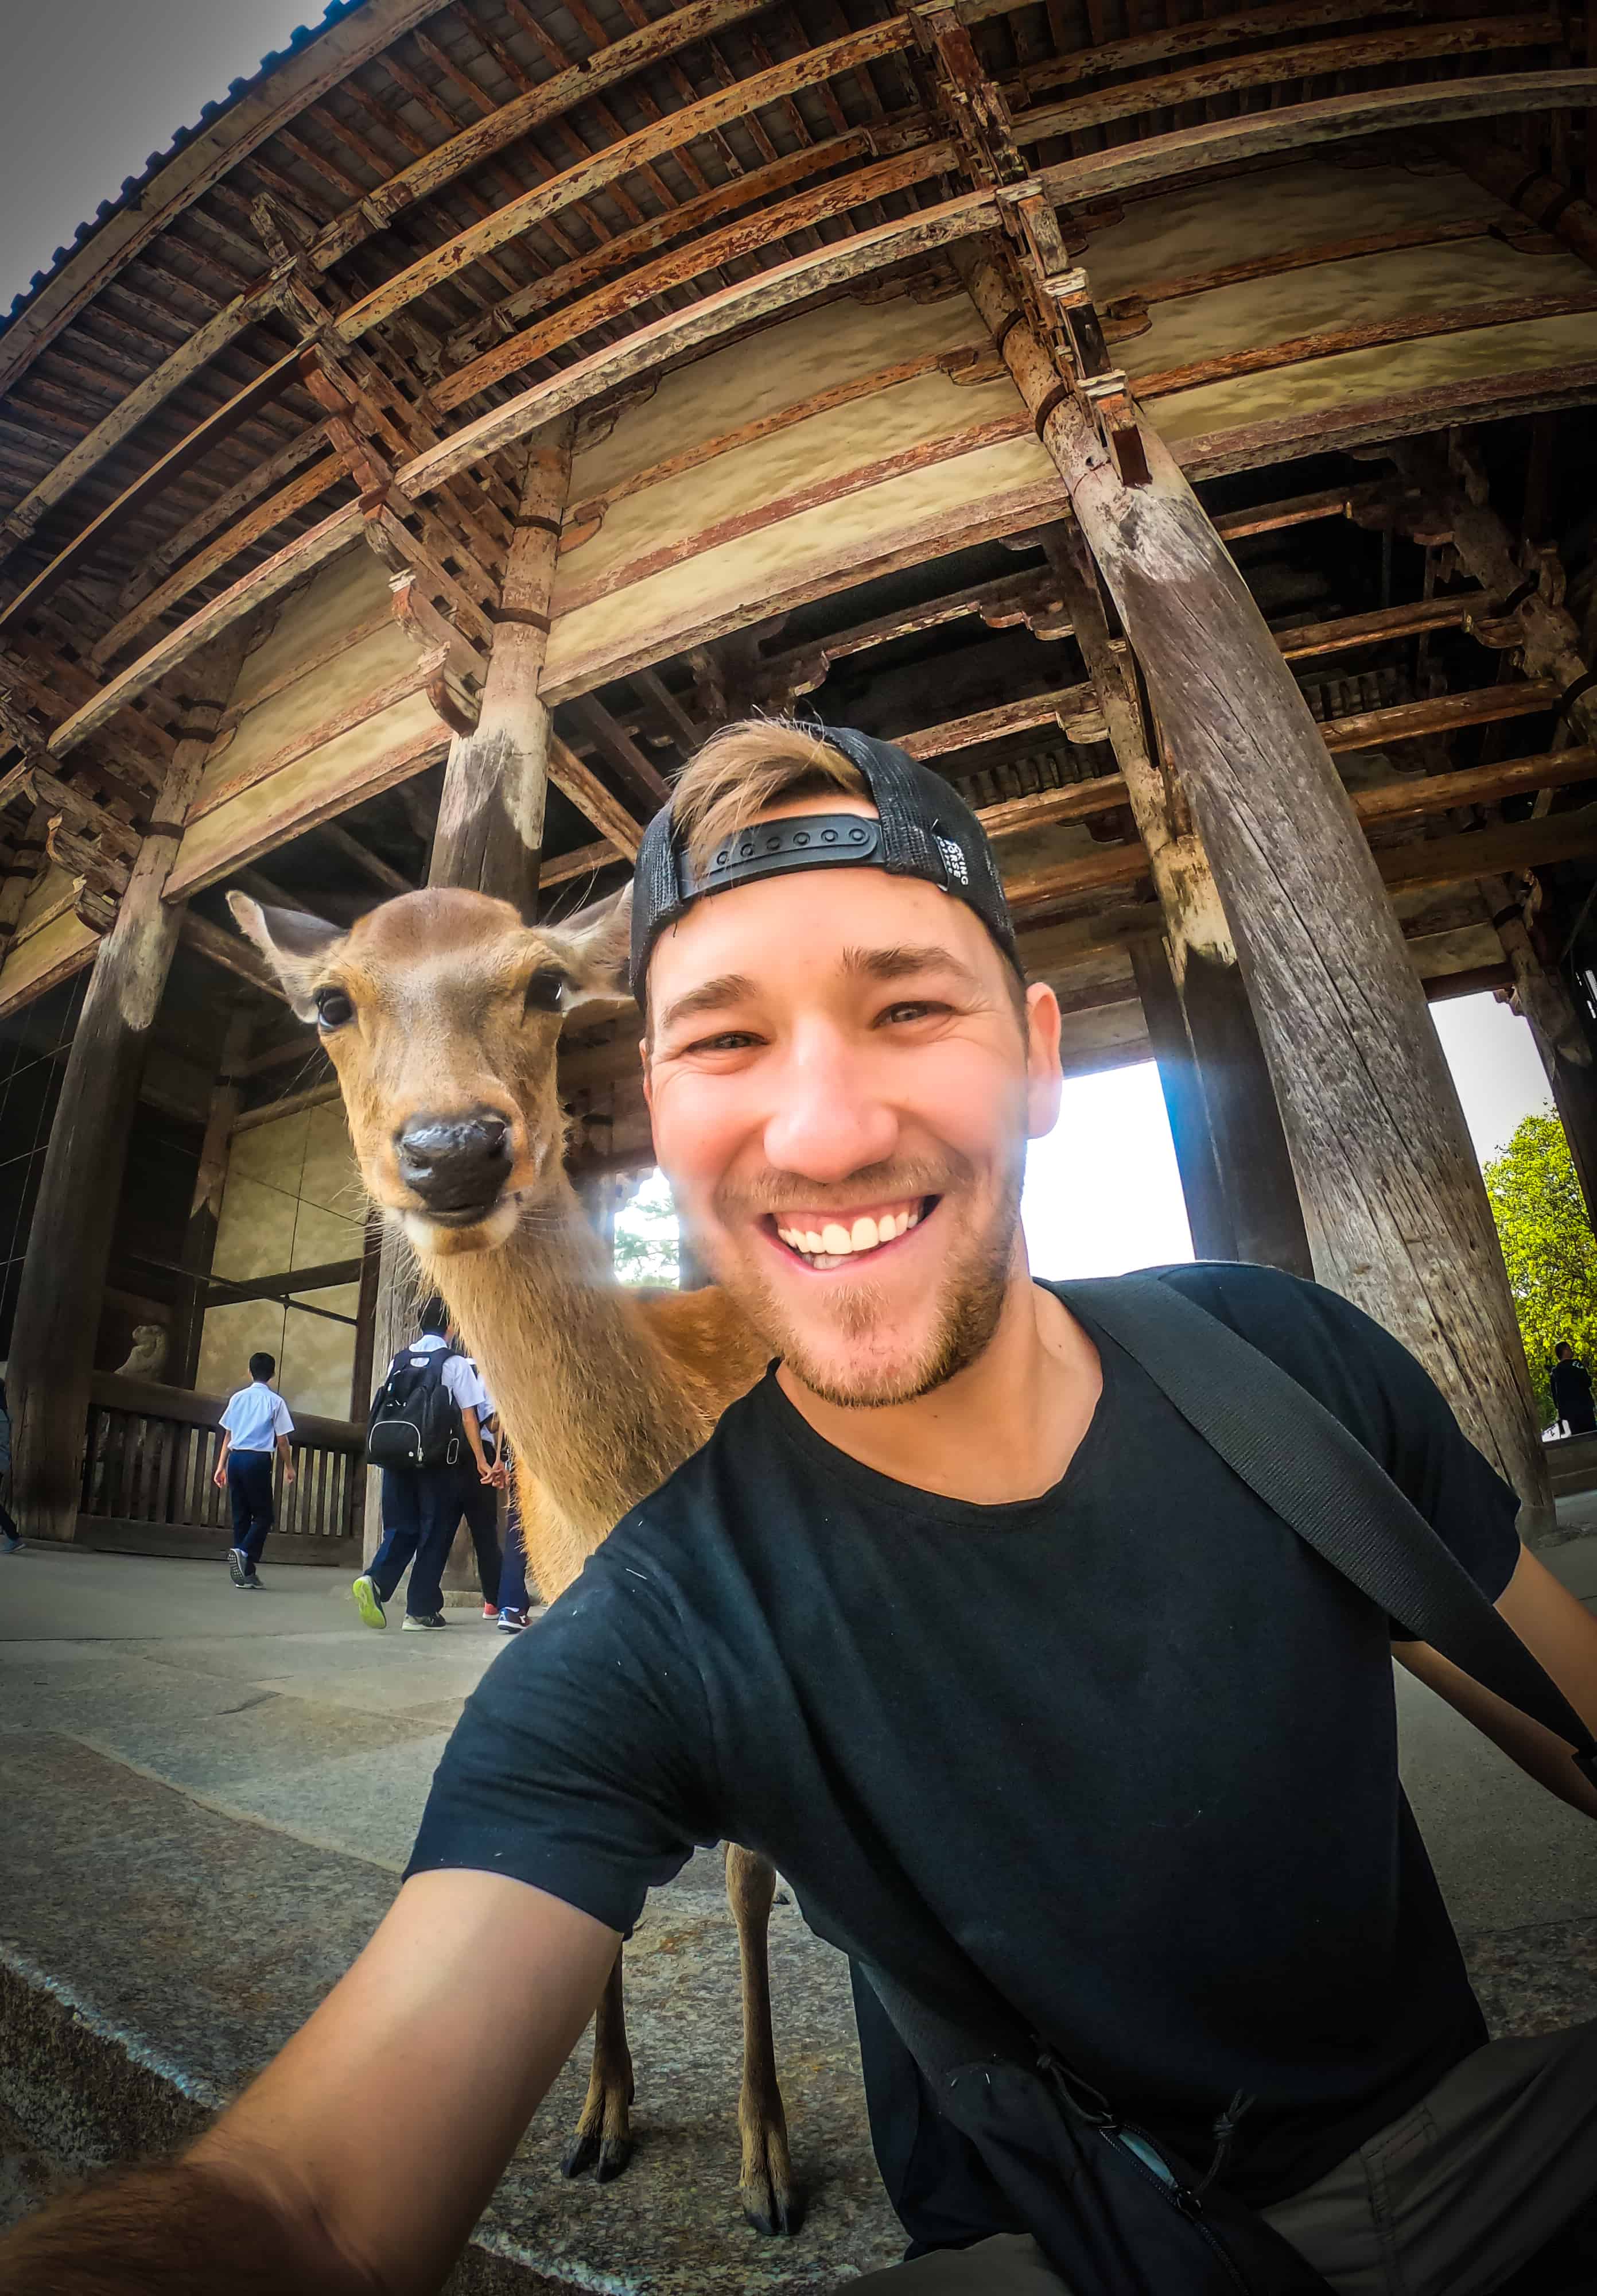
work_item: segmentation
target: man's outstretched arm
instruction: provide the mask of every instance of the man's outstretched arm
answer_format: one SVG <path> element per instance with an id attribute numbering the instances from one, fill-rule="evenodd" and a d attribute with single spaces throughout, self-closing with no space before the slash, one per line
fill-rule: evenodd
<path id="1" fill-rule="evenodd" d="M 1540 1662 L 1578 1715 L 1597 1734 L 1597 1620 L 1528 1550 L 1522 1550 L 1512 1576 L 1495 1607 Z M 1484 1687 L 1426 1643 L 1396 1643 L 1394 1653 L 1405 1669 L 1437 1692 L 1534 1778 L 1585 1815 L 1597 1817 L 1597 1792 L 1577 1767 L 1564 1742 Z"/>
<path id="2" fill-rule="evenodd" d="M 620 1942 L 616 1931 L 542 1891 L 501 1875 L 450 1869 L 408 1881 L 365 1951 L 284 2051 L 179 2161 L 141 2168 L 44 2210 L 0 2243 L 0 2296 L 422 2296 L 440 2287 L 528 2123 L 590 2018 Z"/>

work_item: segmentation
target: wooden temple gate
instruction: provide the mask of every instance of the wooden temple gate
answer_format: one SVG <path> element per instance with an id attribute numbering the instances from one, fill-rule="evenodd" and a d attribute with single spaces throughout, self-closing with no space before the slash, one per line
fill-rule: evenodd
<path id="1" fill-rule="evenodd" d="M 1585 596 L 1597 450 L 1597 72 L 1589 12 L 1472 12 L 1459 0 L 693 0 L 663 10 L 641 0 L 358 0 L 237 87 L 61 254 L 0 332 L 0 1028 L 86 974 L 32 1201 L 8 1357 L 19 1506 L 34 1536 L 75 1535 L 101 1304 L 127 1247 L 124 1161 L 153 1107 L 187 1124 L 194 1184 L 179 1264 L 202 1280 L 241 1134 L 332 1101 L 327 1074 L 220 906 L 228 886 L 337 917 L 423 881 L 567 905 L 620 882 L 673 773 L 714 726 L 750 709 L 813 711 L 903 741 L 969 792 L 997 840 L 1028 964 L 1061 996 L 1069 1070 L 1157 1055 L 1198 1250 L 1318 1274 L 1419 1353 L 1543 1528 L 1549 1485 L 1500 1254 L 1425 997 L 1497 986 L 1531 1018 L 1589 1198 L 1597 1181 L 1592 1054 L 1597 701 Z M 631 1031 L 618 1023 L 572 1034 L 561 1059 L 584 1164 L 597 1177 L 647 1152 Z M 354 1394 L 394 1323 L 373 1238 L 359 1259 Z"/>

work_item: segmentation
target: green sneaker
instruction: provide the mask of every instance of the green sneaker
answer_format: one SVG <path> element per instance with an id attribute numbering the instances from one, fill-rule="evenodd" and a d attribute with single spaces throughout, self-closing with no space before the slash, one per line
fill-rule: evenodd
<path id="1" fill-rule="evenodd" d="M 353 1596 L 362 1620 L 369 1627 L 380 1629 L 386 1628 L 386 1615 L 371 1575 L 363 1573 L 353 1583 Z"/>

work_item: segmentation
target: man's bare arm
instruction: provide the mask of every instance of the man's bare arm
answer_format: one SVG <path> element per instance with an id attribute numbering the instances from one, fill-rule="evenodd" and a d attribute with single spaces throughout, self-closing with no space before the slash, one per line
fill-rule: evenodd
<path id="1" fill-rule="evenodd" d="M 1597 1818 L 1597 1792 L 1576 1767 L 1567 1743 L 1483 1687 L 1426 1643 L 1396 1643 L 1394 1653 L 1405 1669 L 1443 1697 L 1530 1775 L 1582 1813 Z M 1537 1659 L 1587 1726 L 1597 1733 L 1597 1620 L 1527 1550 L 1522 1550 L 1515 1572 L 1495 1607 Z"/>
<path id="2" fill-rule="evenodd" d="M 524 2129 L 590 2017 L 619 1944 L 616 1931 L 543 1892 L 502 1875 L 450 1870 L 408 1882 L 365 1951 L 296 2038 L 180 2162 L 142 2169 L 40 2213 L 0 2244 L 0 2296 L 124 2296 L 146 2290 L 165 2296 L 425 2296 L 441 2285 Z"/>

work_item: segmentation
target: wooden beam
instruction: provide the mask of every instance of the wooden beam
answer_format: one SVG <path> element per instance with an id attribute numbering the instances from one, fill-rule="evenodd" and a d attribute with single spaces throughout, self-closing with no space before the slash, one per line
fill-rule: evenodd
<path id="1" fill-rule="evenodd" d="M 398 469 L 397 481 L 407 496 L 422 496 L 555 417 L 652 368 L 807 298 L 988 228 L 996 216 L 993 194 L 979 191 L 912 214 L 769 269 L 647 325 L 614 345 L 604 347 L 474 421 Z M 106 684 L 57 729 L 51 746 L 62 756 L 211 638 L 341 551 L 360 531 L 359 504 L 341 506 L 249 573 Z"/>
<path id="2" fill-rule="evenodd" d="M 913 758 L 928 759 L 1036 727 L 1056 725 L 1075 743 L 1107 740 L 1107 730 L 1093 687 L 1086 683 L 973 713 L 944 724 L 897 737 L 897 744 Z"/>
<path id="3" fill-rule="evenodd" d="M 627 858 L 635 858 L 642 842 L 642 826 L 559 734 L 552 733 L 550 742 L 550 775 L 553 783 Z"/>
<path id="4" fill-rule="evenodd" d="M 1545 713 L 1557 705 L 1561 689 L 1549 679 L 1527 680 L 1356 713 L 1322 722 L 1318 730 L 1332 756 L 1411 739 L 1448 734 L 1464 727 L 1507 721 L 1519 717 Z"/>
<path id="5" fill-rule="evenodd" d="M 1315 241 L 1223 265 L 1142 280 L 1117 298 L 1117 303 L 1130 299 L 1151 307 L 1212 292 L 1221 288 L 1282 276 L 1292 272 L 1374 255 L 1505 235 L 1502 217 L 1487 213 L 1451 219 L 1437 217 L 1334 240 Z M 1527 223 L 1522 237 L 1534 241 L 1536 235 Z"/>
<path id="6" fill-rule="evenodd" d="M 372 850 L 334 819 L 319 824 L 319 835 L 386 892 L 400 896 L 416 890 L 413 882 Z"/>
<path id="7" fill-rule="evenodd" d="M 1089 818 L 1126 806 L 1129 800 L 1125 775 L 1118 773 L 1094 776 L 976 808 L 988 838 L 996 839 L 1048 825 Z"/>
<path id="8" fill-rule="evenodd" d="M 1352 792 L 1355 813 L 1365 826 L 1396 820 L 1421 817 L 1465 806 L 1497 803 L 1509 797 L 1535 793 L 1597 778 L 1597 745 L 1578 745 L 1563 750 L 1507 761 L 1495 761 L 1456 771 L 1403 778 Z"/>
<path id="9" fill-rule="evenodd" d="M 1144 373 L 1134 380 L 1138 398 L 1151 401 L 1216 382 L 1296 365 L 1354 351 L 1502 326 L 1531 324 L 1545 319 L 1597 310 L 1597 288 L 1571 290 L 1560 294 L 1477 302 L 1448 309 L 1411 312 L 1207 357 L 1177 367 Z"/>
<path id="10" fill-rule="evenodd" d="M 552 860 L 545 860 L 540 866 L 540 888 L 545 888 L 627 861 L 634 857 L 624 854 L 607 839 L 576 849 Z"/>
<path id="11" fill-rule="evenodd" d="M 349 342 L 435 288 L 456 277 L 465 267 L 569 207 L 714 129 L 749 116 L 763 106 L 874 59 L 899 52 L 913 43 L 913 26 L 905 18 L 890 17 L 885 21 L 820 45 L 667 114 L 512 200 L 460 233 L 348 308 L 335 323 L 340 338 Z"/>
<path id="12" fill-rule="evenodd" d="M 1251 43 L 1283 34 L 1338 23 L 1422 15 L 1427 0 L 1275 0 L 1273 4 L 1170 24 L 1160 29 L 1142 32 L 1033 63 L 1023 70 L 1020 83 L 1028 91 L 1071 85 L 1241 42 Z M 982 0 L 965 0 L 962 12 L 970 20 L 982 8 Z"/>
<path id="13" fill-rule="evenodd" d="M 670 787 L 637 745 L 594 693 L 578 697 L 567 705 L 619 772 L 632 799 L 649 813 L 669 801 Z"/>
<path id="14" fill-rule="evenodd" d="M 1389 891 L 1411 891 L 1567 861 L 1597 857 L 1597 808 L 1589 808 L 1578 813 L 1546 816 L 1380 849 L 1373 857 Z"/>
<path id="15" fill-rule="evenodd" d="M 1537 72 L 1497 74 L 1432 82 L 1421 86 L 1335 95 L 1153 135 L 1041 169 L 1047 198 L 1061 206 L 1277 152 L 1298 153 L 1342 141 L 1470 119 L 1570 108 L 1597 101 L 1597 70 L 1569 67 Z M 1018 141 L 1036 141 L 1024 114 L 1014 124 Z"/>
<path id="16" fill-rule="evenodd" d="M 1307 624 L 1274 633 L 1284 659 L 1293 660 L 1331 655 L 1415 635 L 1463 626 L 1470 615 L 1480 612 L 1486 601 L 1477 592 L 1421 600 L 1327 621 Z"/>
<path id="17" fill-rule="evenodd" d="M 0 631 L 26 619 L 130 516 L 262 407 L 295 384 L 297 377 L 297 354 L 288 353 L 266 368 L 187 433 L 127 488 L 86 527 L 82 528 L 9 603 L 0 608 Z"/>
<path id="18" fill-rule="evenodd" d="M 178 930 L 181 942 L 208 961 L 286 1004 L 286 995 L 275 975 L 250 944 L 235 934 L 225 931 L 189 909 L 184 908 Z"/>
<path id="19" fill-rule="evenodd" d="M 389 226 L 397 216 L 564 111 L 588 102 L 602 90 L 654 66 L 676 52 L 733 26 L 769 4 L 769 0 L 687 0 L 687 4 L 594 48 L 592 53 L 496 108 L 393 176 L 323 230 L 310 251 L 319 268 L 329 268 L 373 232 Z"/>
<path id="20" fill-rule="evenodd" d="M 944 141 L 880 161 L 732 224 L 618 279 L 614 283 L 497 344 L 435 385 L 432 395 L 440 407 L 451 408 L 582 336 L 721 267 L 749 259 L 785 238 L 953 169 L 956 160 L 953 145 Z"/>
<path id="21" fill-rule="evenodd" d="M 503 588 L 491 624 L 491 640 L 475 728 L 452 742 L 429 862 L 429 885 L 463 887 L 509 900 L 529 919 L 536 912 L 550 767 L 551 717 L 540 690 L 548 638 L 561 525 L 568 503 L 575 424 L 568 415 L 535 436 L 526 457 L 516 523 L 505 563 Z"/>
<path id="22" fill-rule="evenodd" d="M 1564 35 L 1560 18 L 1544 13 L 1437 22 L 1388 31 L 1361 30 L 1351 36 L 1254 53 L 1197 65 L 1156 78 L 1129 82 L 1012 114 L 1016 142 L 1028 145 L 1055 135 L 1070 135 L 1110 121 L 1139 117 L 1245 89 L 1317 79 L 1348 71 L 1528 46 L 1557 47 Z"/>

